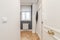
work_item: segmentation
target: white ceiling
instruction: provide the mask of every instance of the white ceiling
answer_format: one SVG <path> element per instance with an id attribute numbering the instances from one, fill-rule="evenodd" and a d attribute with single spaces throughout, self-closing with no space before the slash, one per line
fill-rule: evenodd
<path id="1" fill-rule="evenodd" d="M 38 1 L 36 0 L 20 0 L 21 2 L 21 4 L 29 4 L 36 3 Z"/>

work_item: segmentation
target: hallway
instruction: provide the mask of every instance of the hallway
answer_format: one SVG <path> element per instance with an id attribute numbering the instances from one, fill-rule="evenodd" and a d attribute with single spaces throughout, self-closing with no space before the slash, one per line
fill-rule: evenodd
<path id="1" fill-rule="evenodd" d="M 37 34 L 35 32 L 34 34 L 30 31 L 21 31 L 21 40 L 40 40 Z"/>
<path id="2" fill-rule="evenodd" d="M 0 40 L 60 40 L 60 0 L 0 0 Z"/>

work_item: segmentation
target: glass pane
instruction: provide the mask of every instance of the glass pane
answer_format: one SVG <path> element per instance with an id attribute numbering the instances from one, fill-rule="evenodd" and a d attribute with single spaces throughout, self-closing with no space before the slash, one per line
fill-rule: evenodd
<path id="1" fill-rule="evenodd" d="M 26 20 L 29 20 L 30 22 L 31 18 L 31 12 L 26 12 Z"/>
<path id="2" fill-rule="evenodd" d="M 20 13 L 22 14 L 21 17 L 22 15 L 21 19 L 24 20 L 25 20 L 25 12 Z"/>

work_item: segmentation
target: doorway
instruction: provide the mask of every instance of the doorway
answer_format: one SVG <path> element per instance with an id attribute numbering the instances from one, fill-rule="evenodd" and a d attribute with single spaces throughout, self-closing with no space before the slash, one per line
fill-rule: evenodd
<path id="1" fill-rule="evenodd" d="M 21 9 L 20 18 L 21 16 L 20 25 L 21 25 L 20 28 L 22 30 L 31 30 L 32 28 L 32 5 L 21 5 Z"/>

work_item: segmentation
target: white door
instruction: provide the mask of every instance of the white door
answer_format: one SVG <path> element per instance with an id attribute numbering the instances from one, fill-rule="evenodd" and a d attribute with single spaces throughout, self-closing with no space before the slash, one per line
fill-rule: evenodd
<path id="1" fill-rule="evenodd" d="M 44 24 L 43 25 L 43 40 L 60 40 L 60 0 L 42 0 L 42 15 Z M 54 35 L 50 35 L 48 31 L 51 30 L 53 30 L 49 32 L 53 32 Z"/>

